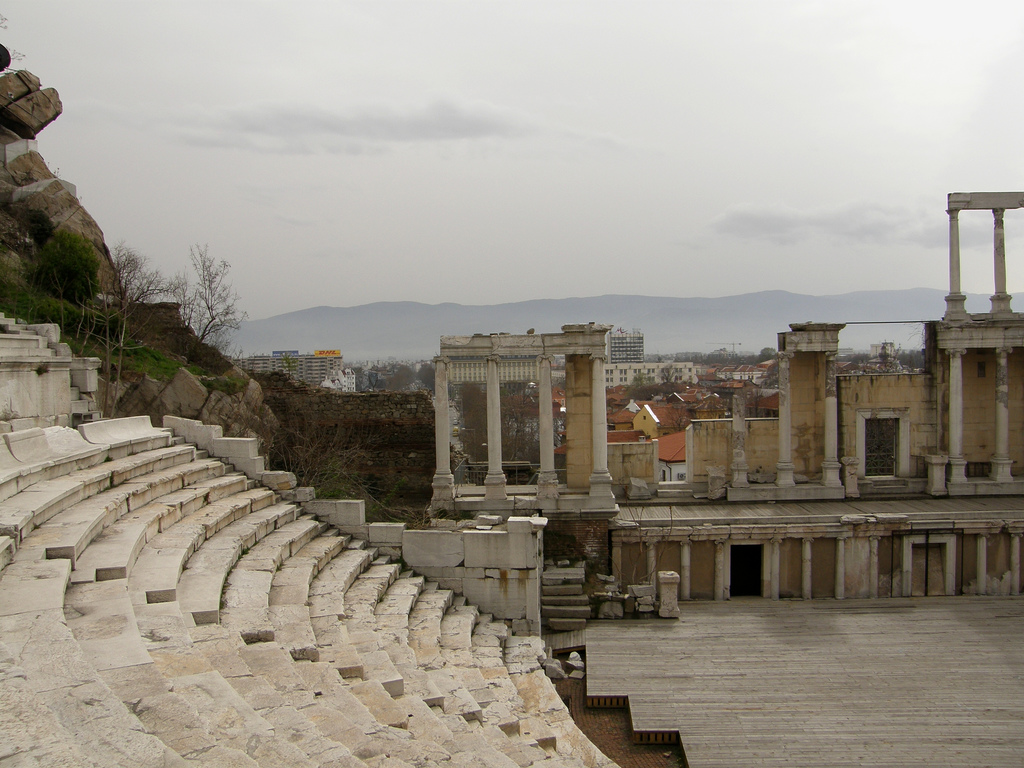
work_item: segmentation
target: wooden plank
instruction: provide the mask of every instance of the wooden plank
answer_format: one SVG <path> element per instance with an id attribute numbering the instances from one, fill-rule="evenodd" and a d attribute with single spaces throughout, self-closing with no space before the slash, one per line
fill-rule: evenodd
<path id="1" fill-rule="evenodd" d="M 791 602 L 774 603 L 762 600 L 685 603 L 681 621 L 590 622 L 587 629 L 588 695 L 629 695 L 634 729 L 646 731 L 678 730 L 691 768 L 756 764 L 760 766 L 871 765 L 1021 766 L 1024 744 L 1024 600 L 1017 598 L 957 598 Z"/>

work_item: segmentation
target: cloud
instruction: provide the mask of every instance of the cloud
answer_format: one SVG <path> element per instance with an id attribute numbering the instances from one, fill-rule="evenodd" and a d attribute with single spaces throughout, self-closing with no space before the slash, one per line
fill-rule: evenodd
<path id="1" fill-rule="evenodd" d="M 820 238 L 852 245 L 875 245 L 897 242 L 911 243 L 930 248 L 944 246 L 948 244 L 948 231 L 944 212 L 860 201 L 837 207 L 801 210 L 780 206 L 741 205 L 730 208 L 711 222 L 711 227 L 716 233 L 745 239 L 766 241 L 780 245 L 790 245 Z M 961 222 L 961 242 L 966 245 L 982 239 L 982 230 L 972 222 Z"/>
<path id="2" fill-rule="evenodd" d="M 274 104 L 252 105 L 226 109 L 207 120 L 178 131 L 178 139 L 189 144 L 210 147 L 238 147 L 301 154 L 320 151 L 351 154 L 379 151 L 383 147 L 405 144 L 471 141 L 487 139 L 517 139 L 539 131 L 537 124 L 527 117 L 485 102 L 460 102 L 450 99 L 439 99 L 416 106 L 378 105 L 353 107 L 331 110 L 317 107 Z"/>

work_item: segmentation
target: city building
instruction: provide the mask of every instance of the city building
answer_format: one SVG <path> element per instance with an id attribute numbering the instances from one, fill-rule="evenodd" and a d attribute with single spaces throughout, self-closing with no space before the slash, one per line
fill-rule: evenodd
<path id="1" fill-rule="evenodd" d="M 626 363 L 644 363 L 644 335 L 638 328 L 628 332 L 620 327 L 609 333 L 607 347 L 609 364 Z"/>
<path id="2" fill-rule="evenodd" d="M 268 354 L 260 354 L 238 359 L 234 362 L 244 369 L 258 373 L 265 373 L 275 371 L 283 371 L 295 378 L 311 385 L 320 386 L 327 380 L 343 380 L 345 375 L 344 360 L 339 350 L 317 350 L 312 353 L 301 354 L 296 350 L 278 350 Z"/>

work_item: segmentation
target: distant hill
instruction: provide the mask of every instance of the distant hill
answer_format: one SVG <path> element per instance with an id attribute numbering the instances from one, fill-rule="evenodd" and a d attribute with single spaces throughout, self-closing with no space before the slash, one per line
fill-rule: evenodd
<path id="1" fill-rule="evenodd" d="M 685 298 L 608 295 L 600 297 L 535 300 L 494 305 L 428 304 L 413 302 L 381 302 L 352 307 L 316 307 L 243 323 L 234 341 L 247 354 L 285 350 L 340 349 L 347 360 L 426 359 L 437 353 L 440 335 L 501 332 L 522 333 L 533 327 L 538 333 L 558 331 L 563 324 L 594 321 L 644 331 L 646 352 L 668 354 L 680 351 L 707 352 L 736 343 L 738 351 L 755 353 L 766 346 L 775 347 L 778 332 L 788 330 L 789 323 L 806 322 L 887 323 L 939 319 L 945 310 L 944 290 L 919 288 L 887 291 L 864 291 L 828 296 L 812 296 L 780 291 L 768 291 L 718 298 Z M 907 350 L 920 347 L 919 325 L 851 325 L 841 334 L 841 345 L 864 350 L 872 343 L 890 339 Z M 970 311 L 986 311 L 988 297 L 971 295 L 967 300 Z"/>

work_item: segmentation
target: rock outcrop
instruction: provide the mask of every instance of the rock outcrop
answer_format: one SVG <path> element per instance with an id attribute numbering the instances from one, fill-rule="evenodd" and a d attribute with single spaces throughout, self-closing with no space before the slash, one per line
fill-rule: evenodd
<path id="1" fill-rule="evenodd" d="M 52 88 L 42 88 L 39 79 L 31 73 L 23 70 L 6 73 L 0 77 L 0 95 L 4 105 L 0 112 L 0 125 L 14 133 L 22 139 L 35 139 L 38 133 L 62 114 L 62 105 L 57 91 Z"/>

